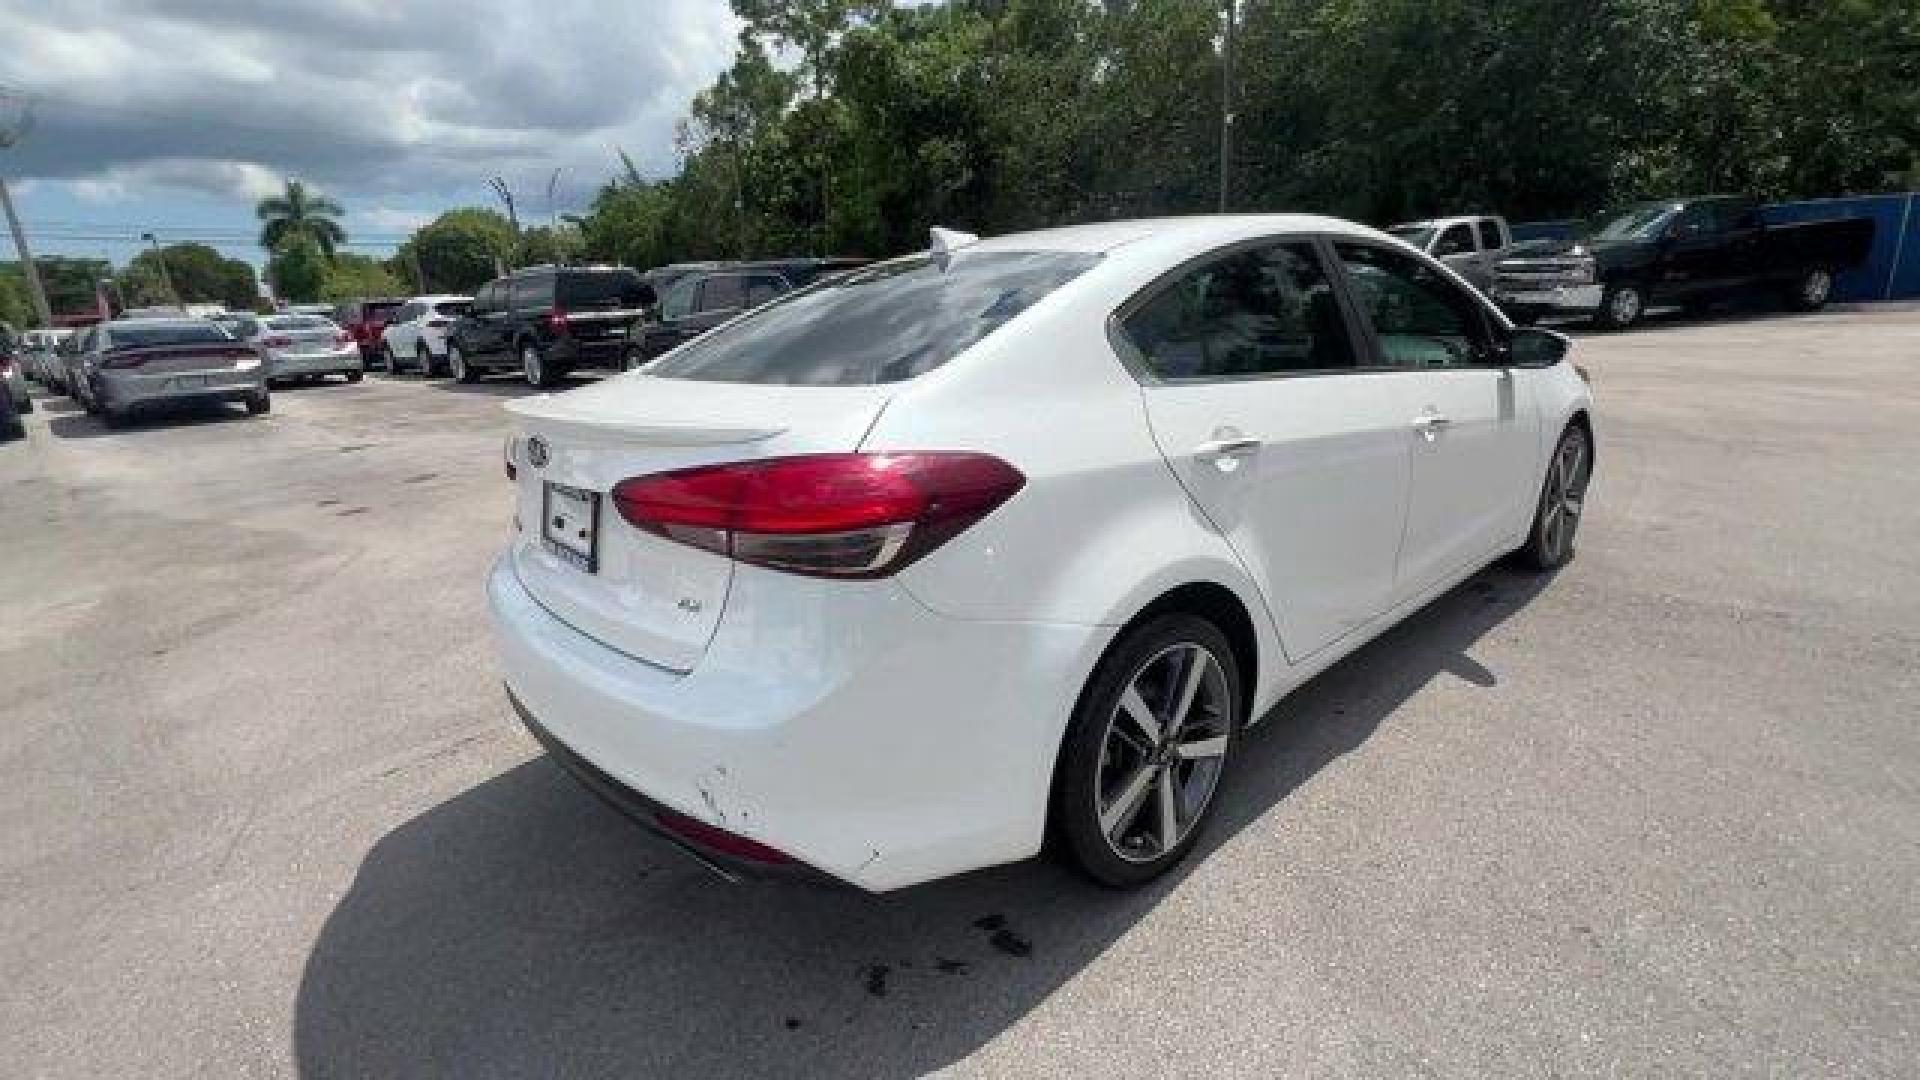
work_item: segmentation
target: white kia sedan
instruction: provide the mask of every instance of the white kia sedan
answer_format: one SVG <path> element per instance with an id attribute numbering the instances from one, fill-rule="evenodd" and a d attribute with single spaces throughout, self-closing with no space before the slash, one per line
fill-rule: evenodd
<path id="1" fill-rule="evenodd" d="M 937 229 L 931 252 L 872 266 L 778 299 L 632 372 L 589 387 L 515 402 L 506 465 L 518 488 L 514 538 L 490 574 L 490 603 L 513 704 L 550 753 L 590 787 L 720 870 L 797 869 L 882 891 L 1035 854 L 1047 836 L 1098 881 L 1133 886 L 1169 869 L 1194 846 L 1234 760 L 1238 735 L 1292 689 L 1487 564 L 1509 554 L 1546 571 L 1570 558 L 1594 455 L 1590 394 L 1558 334 L 1513 326 L 1451 271 L 1381 232 L 1320 216 L 1244 216 L 1108 223 L 979 240 Z"/>

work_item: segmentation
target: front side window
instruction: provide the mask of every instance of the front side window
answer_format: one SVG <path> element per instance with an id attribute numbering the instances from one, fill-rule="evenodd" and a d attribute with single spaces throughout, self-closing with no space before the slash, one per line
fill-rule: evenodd
<path id="1" fill-rule="evenodd" d="M 806 289 L 791 292 L 686 345 L 650 369 L 656 376 L 715 382 L 826 386 L 872 385 L 902 381 L 933 370 L 1001 327 L 1026 309 L 1098 262 L 1098 254 L 1054 251 L 961 251 L 939 258 L 927 254 L 898 259 L 823 280 Z M 669 307 L 688 281 L 668 296 Z"/>
<path id="2" fill-rule="evenodd" d="M 1437 257 L 1462 254 L 1470 254 L 1476 251 L 1471 227 L 1464 223 L 1449 226 L 1442 234 L 1432 253 Z"/>
<path id="3" fill-rule="evenodd" d="M 1184 274 L 1125 316 L 1120 328 L 1152 378 L 1171 381 L 1232 379 L 1295 372 L 1353 368 L 1356 357 L 1328 277 L 1312 245 L 1303 241 L 1247 249 L 1216 259 Z"/>
<path id="4" fill-rule="evenodd" d="M 746 303 L 742 277 L 737 275 L 717 275 L 706 279 L 701 288 L 699 308 L 702 312 L 708 312 L 739 309 Z"/>
<path id="5" fill-rule="evenodd" d="M 1365 244 L 1337 243 L 1336 247 L 1357 306 L 1371 325 L 1385 365 L 1395 367 L 1458 367 L 1495 362 L 1479 302 L 1425 263 L 1402 252 Z"/>
<path id="6" fill-rule="evenodd" d="M 514 280 L 511 285 L 511 298 L 513 310 L 522 311 L 552 307 L 552 278 L 548 276 L 532 276 Z"/>
<path id="7" fill-rule="evenodd" d="M 785 282 L 776 275 L 756 275 L 748 278 L 745 299 L 745 307 L 757 307 L 768 302 L 787 290 Z"/>

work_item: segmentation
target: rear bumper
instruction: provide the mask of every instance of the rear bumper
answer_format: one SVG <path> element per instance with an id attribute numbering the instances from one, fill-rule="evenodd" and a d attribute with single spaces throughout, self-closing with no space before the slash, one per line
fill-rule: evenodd
<path id="1" fill-rule="evenodd" d="M 241 400 L 266 390 L 266 367 L 256 364 L 242 369 L 152 374 L 100 371 L 97 376 L 97 390 L 100 404 L 110 407 L 127 408 L 163 402 L 204 400 Z"/>
<path id="2" fill-rule="evenodd" d="M 565 368 L 603 366 L 618 367 L 632 342 L 626 337 L 619 337 L 585 341 L 573 338 L 558 339 L 548 346 L 548 362 Z"/>
<path id="3" fill-rule="evenodd" d="M 626 656 L 573 629 L 538 604 L 504 556 L 488 578 L 492 619 L 510 693 L 564 766 L 571 757 L 591 767 L 586 783 L 657 818 L 660 807 L 773 848 L 833 878 L 876 892 L 1033 855 L 1041 846 L 1056 750 L 1074 699 L 1114 628 L 1078 625 L 962 621 L 933 614 L 891 582 L 824 582 L 745 567 L 737 569 L 728 608 L 761 614 L 724 617 L 705 656 L 691 673 L 675 673 Z"/>
<path id="4" fill-rule="evenodd" d="M 325 353 L 305 354 L 274 354 L 267 362 L 272 377 L 307 374 L 337 374 L 364 370 L 365 365 L 358 346 L 349 345 L 340 349 Z"/>

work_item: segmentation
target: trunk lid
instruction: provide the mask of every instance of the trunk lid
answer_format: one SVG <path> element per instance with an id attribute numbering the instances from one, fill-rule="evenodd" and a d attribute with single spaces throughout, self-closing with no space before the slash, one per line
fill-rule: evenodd
<path id="1" fill-rule="evenodd" d="M 513 541 L 513 561 L 523 584 L 541 605 L 577 630 L 621 652 L 669 670 L 688 671 L 703 655 L 726 605 L 734 563 L 727 557 L 635 529 L 621 518 L 607 496 L 613 486 L 630 477 L 716 463 L 787 455 L 855 450 L 890 396 L 887 386 L 803 387 L 659 379 L 635 372 L 562 394 L 523 399 L 506 406 L 519 426 L 509 451 L 516 466 L 520 528 Z"/>
<path id="2" fill-rule="evenodd" d="M 134 370 L 143 374 L 168 374 L 232 370 L 242 361 L 256 358 L 254 348 L 239 342 L 229 341 L 136 347 L 107 352 L 102 367 Z"/>

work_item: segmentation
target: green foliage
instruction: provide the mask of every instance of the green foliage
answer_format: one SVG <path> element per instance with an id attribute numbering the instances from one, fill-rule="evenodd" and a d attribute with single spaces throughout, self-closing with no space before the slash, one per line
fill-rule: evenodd
<path id="1" fill-rule="evenodd" d="M 298 235 L 309 238 L 327 258 L 331 258 L 338 246 L 346 243 L 346 233 L 335 219 L 345 214 L 339 203 L 311 193 L 300 180 L 288 180 L 282 195 L 261 200 L 256 207 L 256 215 L 263 224 L 260 245 L 271 251 L 279 251 L 291 237 Z"/>
<path id="2" fill-rule="evenodd" d="M 169 277 L 182 303 L 220 303 L 233 310 L 250 310 L 260 297 L 252 265 L 240 260 L 226 258 L 209 246 L 192 243 L 179 243 L 164 247 L 165 275 L 153 250 L 143 250 L 132 259 L 119 278 L 121 290 L 130 305 L 141 306 L 174 303 L 176 298 L 167 292 L 166 283 Z"/>
<path id="3" fill-rule="evenodd" d="M 38 324 L 26 284 L 15 266 L 0 268 L 0 322 L 20 331 Z"/>
<path id="4" fill-rule="evenodd" d="M 1627 198 L 1739 190 L 1779 199 L 1905 188 L 1920 181 L 1920 3 L 1892 0 L 1242 0 L 1233 90 L 1232 210 L 1326 212 L 1380 222 L 1441 212 L 1495 211 L 1519 220 L 1572 216 Z M 1213 211 L 1219 193 L 1221 3 L 1198 0 L 964 0 L 896 8 L 880 0 L 733 0 L 745 29 L 736 62 L 694 103 L 679 132 L 680 173 L 648 184 L 628 160 L 580 224 L 584 254 L 643 267 L 684 259 L 817 253 L 884 255 L 921 246 L 932 223 L 992 232 L 1111 217 Z"/>
<path id="5" fill-rule="evenodd" d="M 111 266 L 106 260 L 62 257 L 39 257 L 34 260 L 46 292 L 50 309 L 56 317 L 79 312 L 94 312 L 96 305 L 96 281 L 112 276 Z M 0 262 L 0 282 L 10 282 L 27 314 L 23 320 L 0 314 L 18 328 L 33 324 L 31 297 L 21 264 L 17 262 Z M 0 284 L 0 294 L 4 294 L 8 286 Z"/>
<path id="6" fill-rule="evenodd" d="M 274 253 L 268 267 L 268 273 L 278 299 L 291 303 L 308 303 L 320 300 L 327 276 L 329 260 L 317 241 L 305 232 L 295 232 L 288 235 Z"/>
<path id="7" fill-rule="evenodd" d="M 382 262 L 367 256 L 337 251 L 326 269 L 319 299 L 330 301 L 341 301 L 361 298 L 403 296 L 413 291 L 399 277 Z"/>
<path id="8" fill-rule="evenodd" d="M 498 268 L 507 265 L 514 256 L 515 236 L 507 217 L 489 209 L 470 207 L 450 210 L 415 232 L 400 248 L 394 260 L 400 267 L 418 267 L 423 292 L 471 292 L 496 275 Z"/>

